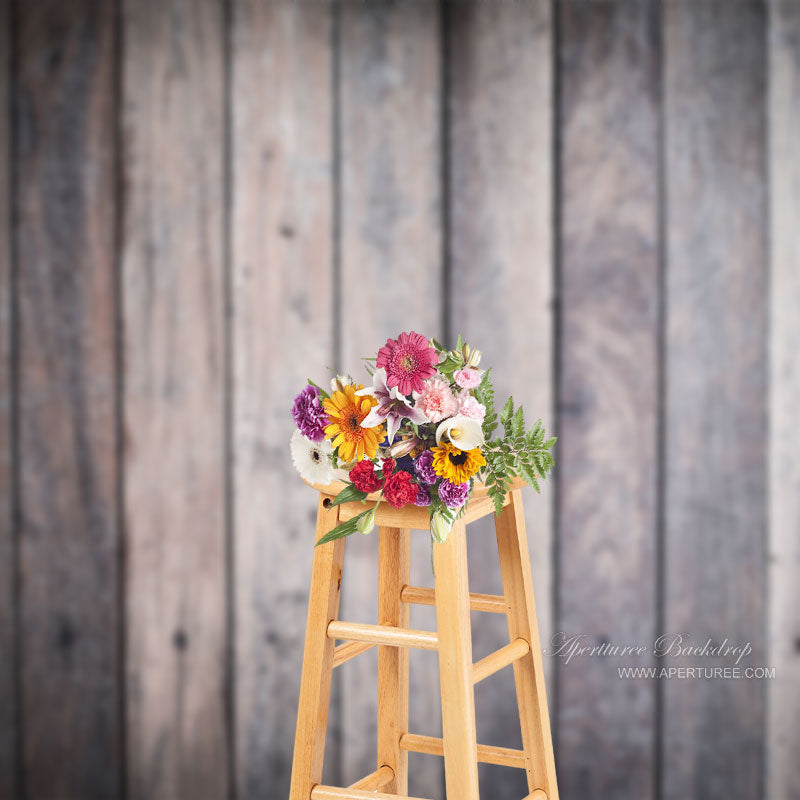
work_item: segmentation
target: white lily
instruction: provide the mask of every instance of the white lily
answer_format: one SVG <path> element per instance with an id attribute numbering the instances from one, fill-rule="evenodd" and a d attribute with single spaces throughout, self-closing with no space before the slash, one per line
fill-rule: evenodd
<path id="1" fill-rule="evenodd" d="M 385 421 L 387 425 L 387 435 L 390 446 L 404 418 L 416 424 L 421 424 L 428 421 L 423 412 L 411 405 L 407 398 L 398 391 L 397 387 L 390 388 L 387 384 L 387 374 L 385 368 L 378 368 L 373 375 L 373 386 L 362 389 L 354 393 L 359 396 L 374 396 L 379 402 L 361 422 L 361 426 L 367 428 L 374 427 L 381 424 Z"/>
<path id="2" fill-rule="evenodd" d="M 478 421 L 462 415 L 456 415 L 440 423 L 436 431 L 436 442 L 438 446 L 446 433 L 450 442 L 456 447 L 462 450 L 470 450 L 484 444 L 484 439 L 482 427 Z"/>

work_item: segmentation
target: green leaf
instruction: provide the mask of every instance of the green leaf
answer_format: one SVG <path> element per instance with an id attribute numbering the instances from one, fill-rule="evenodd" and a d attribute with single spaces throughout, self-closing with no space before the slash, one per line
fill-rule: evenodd
<path id="1" fill-rule="evenodd" d="M 517 408 L 512 421 L 514 436 L 520 438 L 524 436 L 524 411 L 522 406 Z"/>
<path id="2" fill-rule="evenodd" d="M 320 391 L 321 396 L 325 399 L 329 398 L 330 395 L 320 386 L 313 381 L 308 377 L 307 382 L 308 384 L 316 388 Z"/>
<path id="3" fill-rule="evenodd" d="M 367 493 L 357 489 L 353 484 L 348 484 L 345 488 L 341 490 L 331 504 L 333 506 L 339 505 L 346 502 L 358 501 L 362 501 L 367 497 Z"/>

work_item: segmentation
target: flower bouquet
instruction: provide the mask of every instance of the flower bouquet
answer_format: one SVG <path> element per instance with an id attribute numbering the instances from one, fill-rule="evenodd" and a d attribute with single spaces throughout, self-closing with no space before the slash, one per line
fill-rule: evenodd
<path id="1" fill-rule="evenodd" d="M 536 489 L 554 464 L 551 450 L 556 438 L 547 438 L 540 420 L 526 431 L 522 407 L 516 407 L 510 397 L 497 418 L 490 372 L 479 370 L 481 353 L 459 339 L 453 351 L 413 331 L 388 340 L 375 357 L 364 359 L 372 384 L 366 387 L 347 376 L 335 376 L 329 393 L 311 380 L 295 399 L 291 413 L 297 427 L 291 441 L 292 460 L 302 477 L 309 483 L 326 485 L 339 478 L 347 483 L 332 504 L 364 500 L 374 492 L 396 509 L 409 504 L 430 507 L 430 531 L 434 541 L 445 541 L 456 519 L 464 512 L 477 478 L 483 480 L 498 515 L 513 478 L 519 476 Z M 375 510 L 374 506 L 332 529 L 316 543 L 321 544 L 357 531 L 367 534 L 374 528 Z"/>

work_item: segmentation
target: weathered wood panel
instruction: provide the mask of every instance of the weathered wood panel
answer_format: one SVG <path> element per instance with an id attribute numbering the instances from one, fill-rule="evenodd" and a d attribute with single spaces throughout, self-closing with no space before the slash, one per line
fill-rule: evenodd
<path id="1" fill-rule="evenodd" d="M 20 550 L 21 712 L 24 722 L 22 752 L 25 794 L 31 798 L 112 798 L 120 796 L 120 698 L 118 650 L 121 629 L 118 608 L 116 463 L 115 314 L 114 202 L 113 11 L 110 5 L 73 1 L 16 5 L 14 83 L 15 238 L 18 321 L 19 546 Z"/>
<path id="2" fill-rule="evenodd" d="M 491 4 L 476 1 L 450 7 L 448 87 L 450 180 L 449 189 L 451 266 L 447 291 L 451 339 L 459 333 L 485 353 L 481 367 L 491 366 L 498 398 L 512 394 L 526 409 L 530 423 L 540 416 L 552 428 L 552 156 L 552 21 L 549 3 Z M 548 485 L 541 497 L 525 492 L 525 504 L 533 557 L 536 596 L 543 643 L 551 638 L 551 602 L 552 495 Z M 521 746 L 512 671 L 505 671 L 476 688 L 480 742 L 504 746 Z M 474 591 L 503 593 L 492 516 L 469 526 L 470 580 Z M 480 614 L 472 616 L 476 659 L 509 642 L 504 620 Z M 520 797 L 527 791 L 524 772 L 481 764 L 481 782 L 499 796 Z"/>
<path id="3" fill-rule="evenodd" d="M 373 355 L 388 337 L 408 329 L 435 336 L 441 335 L 440 90 L 439 21 L 437 4 L 415 1 L 400 5 L 382 0 L 368 4 L 350 0 L 342 4 L 339 25 L 340 214 L 341 240 L 340 248 L 341 350 L 339 368 L 364 378 L 362 356 Z M 342 690 L 342 767 L 344 781 L 356 781 L 376 768 L 376 653 L 372 651 L 343 666 L 335 678 Z M 359 537 L 350 542 L 344 570 L 342 619 L 377 621 L 377 537 Z M 419 732 L 434 733 L 440 731 L 439 693 L 435 654 L 411 654 L 411 726 Z M 441 795 L 442 765 L 434 759 L 412 758 L 409 786 L 410 795 L 433 796 Z M 412 548 L 412 576 L 430 576 L 428 549 Z M 431 608 L 412 609 L 412 625 L 436 627 Z"/>
<path id="4" fill-rule="evenodd" d="M 692 644 L 750 642 L 753 654 L 739 666 L 765 664 L 766 440 L 767 354 L 766 341 L 767 271 L 765 179 L 766 6 L 755 2 L 719 3 L 682 1 L 664 4 L 664 88 L 667 281 L 665 436 L 666 482 L 665 561 L 665 631 L 690 634 Z M 674 680 L 663 683 L 663 798 L 761 797 L 763 793 L 766 682 L 751 680 Z M 732 658 L 672 659 L 671 665 L 732 666 Z"/>
<path id="5" fill-rule="evenodd" d="M 797 757 L 797 745 L 800 740 L 800 465 L 797 458 L 797 410 L 800 406 L 800 314 L 800 224 L 800 147 L 797 140 L 800 129 L 800 4 L 791 0 L 777 0 L 770 5 L 769 63 L 770 197 L 771 218 L 770 313 L 770 478 L 769 515 L 771 532 L 769 546 L 769 656 L 766 663 L 776 669 L 776 679 L 769 681 L 769 714 L 767 796 L 779 800 L 800 798 L 800 761 Z"/>
<path id="6" fill-rule="evenodd" d="M 334 364 L 333 301 L 331 27 L 331 10 L 312 2 L 242 0 L 233 4 L 232 73 L 232 197 L 233 399 L 236 661 L 236 772 L 241 800 L 288 796 L 311 563 L 318 496 L 299 479 L 286 453 L 293 426 L 289 411 L 293 397 L 309 377 L 325 383 L 328 367 Z M 330 747 L 325 762 L 336 769 L 337 751 Z M 337 774 L 326 771 L 326 782 L 337 785 Z"/>
<path id="7" fill-rule="evenodd" d="M 225 291 L 223 241 L 223 114 L 223 15 L 220 3 L 182 0 L 166 5 L 156 0 L 129 0 L 123 4 L 124 40 L 123 116 L 125 196 L 123 268 L 124 322 L 125 525 L 127 540 L 127 709 L 128 797 L 149 800 L 214 799 L 228 797 L 228 728 L 226 720 L 226 600 L 224 383 L 226 367 L 223 321 Z"/>
<path id="8" fill-rule="evenodd" d="M 658 4 L 590 4 L 561 4 L 561 40 L 559 44 L 561 157 L 560 292 L 561 321 L 559 407 L 559 571 L 557 628 L 569 635 L 586 635 L 585 644 L 650 644 L 656 624 L 656 559 L 659 389 L 658 372 L 659 305 L 658 166 Z M 651 662 L 578 658 L 567 664 L 559 662 L 557 715 L 560 794 L 566 798 L 613 796 L 623 784 L 632 797 L 653 797 L 655 697 L 652 683 L 619 680 L 616 666 Z"/>
<path id="9" fill-rule="evenodd" d="M 14 624 L 15 614 L 15 561 L 12 460 L 13 421 L 12 316 L 12 288 L 10 196 L 12 166 L 10 149 L 11 117 L 9 113 L 10 50 L 11 44 L 10 19 L 10 0 L 0 0 L 0 107 L 3 116 L 0 125 L 0 654 L 0 789 L 0 798 L 13 798 L 16 792 L 16 691 L 15 668 L 16 648 Z"/>

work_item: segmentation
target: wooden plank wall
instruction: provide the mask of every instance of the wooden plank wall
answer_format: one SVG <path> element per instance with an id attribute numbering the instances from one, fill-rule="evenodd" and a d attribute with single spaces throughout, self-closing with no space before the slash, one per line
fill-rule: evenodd
<path id="1" fill-rule="evenodd" d="M 293 465 L 285 457 L 290 420 L 285 402 L 314 370 L 322 380 L 327 366 L 335 363 L 333 243 L 332 54 L 333 15 L 308 4 L 265 4 L 259 0 L 244 0 L 232 6 L 231 143 L 231 282 L 232 412 L 234 555 L 233 611 L 235 620 L 235 774 L 239 797 L 248 800 L 288 794 L 293 726 L 299 685 L 311 561 L 309 553 L 318 503 L 316 496 L 296 481 Z M 326 779 L 338 784 L 336 737 L 329 737 Z"/>
<path id="2" fill-rule="evenodd" d="M 459 331 L 483 350 L 501 395 L 510 392 L 559 436 L 557 473 L 541 497 L 525 495 L 542 641 L 559 631 L 586 635 L 587 643 L 649 643 L 660 632 L 690 632 L 693 642 L 750 641 L 750 666 L 776 666 L 776 680 L 619 680 L 614 660 L 546 658 L 562 798 L 800 798 L 800 654 L 797 436 L 800 171 L 800 5 L 795 0 L 554 2 L 294 0 L 60 0 L 0 1 L 0 269 L 0 799 L 257 800 L 287 796 L 316 502 L 295 475 L 288 456 L 290 399 L 308 376 L 324 380 L 327 367 L 362 375 L 360 359 L 403 328 L 453 340 Z M 347 663 L 336 674 L 324 780 L 345 785 L 375 769 L 376 652 Z M 377 537 L 351 537 L 345 561 L 342 615 L 354 621 L 376 621 Z M 479 738 L 490 745 L 519 745 L 511 677 L 503 672 L 477 689 Z M 412 654 L 412 731 L 439 735 L 438 673 L 434 653 Z M 477 525 L 470 535 L 471 585 L 475 591 L 499 591 L 499 567 L 490 527 Z M 412 755 L 410 795 L 444 797 L 441 759 Z M 518 798 L 526 792 L 520 772 L 482 765 L 483 796 Z M 502 619 L 475 614 L 476 657 L 503 643 Z M 430 584 L 429 550 L 423 537 L 412 537 L 412 581 Z M 411 627 L 435 627 L 433 608 L 414 607 Z"/>
<path id="3" fill-rule="evenodd" d="M 227 359 L 224 318 L 226 294 L 225 198 L 225 74 L 222 6 L 215 3 L 175 2 L 167 10 L 161 2 L 132 0 L 123 4 L 122 163 L 125 193 L 121 264 L 124 342 L 124 516 L 126 536 L 126 592 L 127 788 L 130 799 L 200 797 L 216 800 L 227 796 L 230 783 L 228 669 L 225 414 Z"/>
<path id="4" fill-rule="evenodd" d="M 800 718 L 800 604 L 796 598 L 800 579 L 800 537 L 797 530 L 800 517 L 800 463 L 796 457 L 796 435 L 794 421 L 800 401 L 800 367 L 797 356 L 800 337 L 800 316 L 797 312 L 800 295 L 800 152 L 797 145 L 797 132 L 800 128 L 800 4 L 787 0 L 778 0 L 770 5 L 769 54 L 769 116 L 770 138 L 769 182 L 771 218 L 770 223 L 770 396 L 769 415 L 770 425 L 769 504 L 770 526 L 768 571 L 769 621 L 767 632 L 768 662 L 777 668 L 776 679 L 769 684 L 769 701 L 767 797 L 800 797 L 800 761 L 797 757 L 798 725 Z"/>
<path id="5" fill-rule="evenodd" d="M 11 50 L 10 19 L 10 0 L 3 0 L 0 4 L 0 108 L 4 111 L 0 134 L 0 652 L 3 656 L 0 660 L 0 797 L 11 797 L 15 794 L 17 771 L 14 767 L 16 751 L 15 637 L 14 624 L 16 578 L 15 567 L 13 467 L 13 405 L 14 401 L 12 355 L 13 348 L 11 230 L 11 177 L 13 170 L 10 160 L 11 128 L 9 115 Z"/>
<path id="6" fill-rule="evenodd" d="M 664 225 L 666 281 L 664 452 L 664 630 L 690 633 L 699 642 L 750 641 L 754 654 L 744 663 L 765 664 L 767 399 L 766 51 L 766 9 L 762 4 L 742 2 L 726 6 L 722 15 L 714 4 L 667 4 L 664 19 L 664 158 L 665 162 Z M 700 796 L 756 795 L 764 772 L 765 681 L 666 681 L 663 685 L 662 794 L 667 800 L 695 792 Z M 729 663 L 723 659 L 709 659 L 713 666 Z"/>
<path id="7" fill-rule="evenodd" d="M 561 466 L 558 497 L 559 540 L 558 630 L 585 637 L 585 644 L 650 642 L 656 621 L 659 382 L 659 264 L 658 3 L 635 4 L 562 4 L 560 20 L 560 256 L 559 285 L 560 318 L 558 408 Z M 558 676 L 558 759 L 574 768 L 562 770 L 561 787 L 566 797 L 611 797 L 623 771 L 632 797 L 654 797 L 656 709 L 652 683 L 620 680 L 614 668 L 602 669 L 590 658 L 565 665 Z M 653 659 L 623 661 L 625 665 L 649 666 Z"/>
<path id="8" fill-rule="evenodd" d="M 18 538 L 18 699 L 23 730 L 18 755 L 24 796 L 34 798 L 117 797 L 121 788 L 121 695 L 118 549 L 116 339 L 117 326 L 114 207 L 115 126 L 113 94 L 114 16 L 110 6 L 71 0 L 38 5 L 20 4 L 15 7 L 13 78 L 13 201 L 15 275 L 16 453 L 16 534 Z"/>

